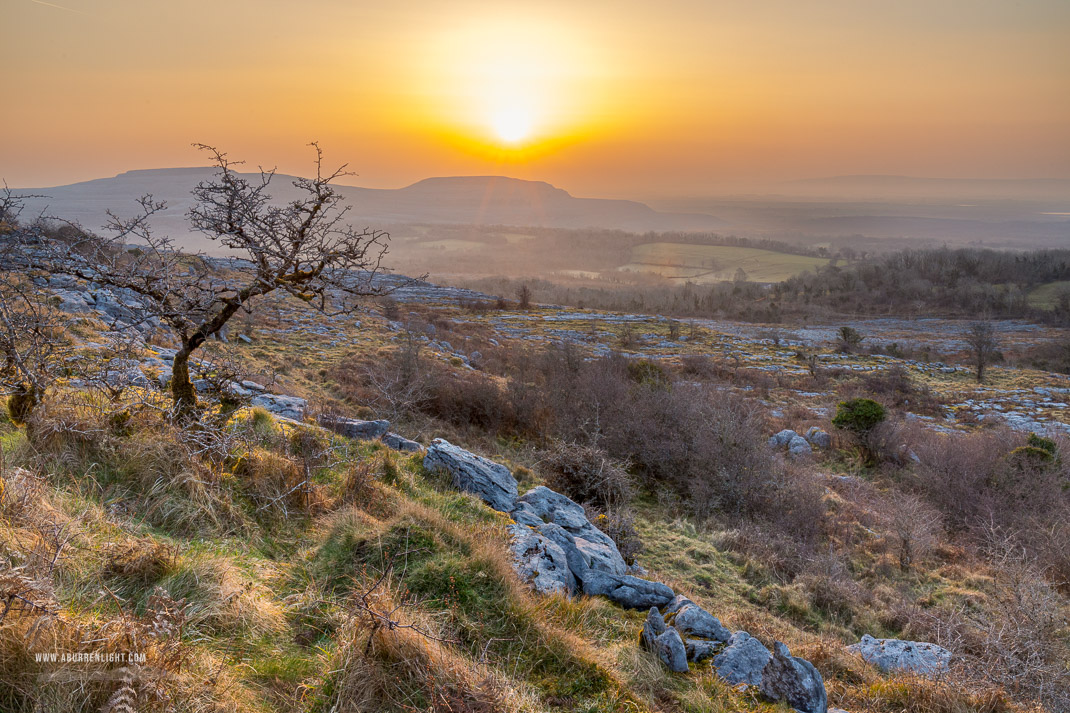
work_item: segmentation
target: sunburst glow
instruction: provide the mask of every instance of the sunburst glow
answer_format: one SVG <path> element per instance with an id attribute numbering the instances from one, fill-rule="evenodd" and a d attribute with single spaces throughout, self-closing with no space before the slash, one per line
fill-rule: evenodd
<path id="1" fill-rule="evenodd" d="M 601 101 L 602 68 L 607 63 L 594 52 L 591 41 L 564 27 L 529 17 L 522 22 L 511 16 L 498 16 L 450 28 L 430 43 L 423 78 L 432 99 L 425 108 L 438 115 L 444 128 L 477 153 L 485 149 L 504 150 L 512 156 L 542 151 L 584 131 Z"/>
<path id="2" fill-rule="evenodd" d="M 529 112 L 520 107 L 507 107 L 499 110 L 492 116 L 491 120 L 494 131 L 501 140 L 509 144 L 517 144 L 530 136 L 532 129 L 532 119 Z"/>

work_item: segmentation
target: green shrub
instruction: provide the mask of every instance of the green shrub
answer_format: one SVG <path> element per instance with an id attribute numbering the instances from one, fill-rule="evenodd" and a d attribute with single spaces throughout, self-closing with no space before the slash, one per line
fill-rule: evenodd
<path id="1" fill-rule="evenodd" d="M 858 398 L 838 403 L 837 415 L 832 420 L 833 425 L 838 428 L 852 432 L 860 436 L 864 436 L 885 419 L 887 414 L 885 408 L 877 402 L 866 398 Z"/>
<path id="2" fill-rule="evenodd" d="M 1049 460 L 1057 455 L 1057 447 L 1054 440 L 1042 437 L 1034 433 L 1030 433 L 1027 442 L 1027 446 L 1047 452 L 1051 457 Z"/>
<path id="3" fill-rule="evenodd" d="M 1017 447 L 1008 454 L 1008 460 L 1014 465 L 1023 468 L 1034 468 L 1043 466 L 1051 463 L 1055 460 L 1052 453 L 1046 449 L 1030 445 Z"/>
<path id="4" fill-rule="evenodd" d="M 655 389 L 669 389 L 672 384 L 671 377 L 661 364 L 647 359 L 628 362 L 627 369 L 629 378 L 635 383 Z"/>

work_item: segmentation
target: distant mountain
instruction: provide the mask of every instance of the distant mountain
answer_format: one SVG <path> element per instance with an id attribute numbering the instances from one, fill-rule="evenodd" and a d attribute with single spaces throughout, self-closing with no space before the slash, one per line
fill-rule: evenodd
<path id="1" fill-rule="evenodd" d="M 373 189 L 341 185 L 337 188 L 352 206 L 353 223 L 377 227 L 411 224 L 461 224 L 569 228 L 609 228 L 635 232 L 658 231 L 709 231 L 724 228 L 726 222 L 707 214 L 659 212 L 638 201 L 578 198 L 547 183 L 498 176 L 432 177 L 400 189 Z M 135 170 L 107 178 L 48 188 L 18 189 L 19 193 L 40 194 L 47 197 L 27 200 L 27 215 L 42 212 L 76 221 L 90 229 L 100 229 L 107 221 L 107 210 L 126 216 L 136 210 L 135 199 L 148 192 L 169 205 L 154 223 L 157 230 L 171 235 L 183 248 L 206 248 L 204 238 L 190 231 L 184 216 L 192 201 L 191 191 L 198 182 L 212 176 L 212 167 Z M 280 202 L 294 196 L 293 177 L 279 174 L 273 179 L 271 193 Z"/>
<path id="2" fill-rule="evenodd" d="M 777 188 L 788 193 L 842 197 L 862 195 L 874 197 L 944 197 L 955 196 L 981 198 L 1003 198 L 1070 199 L 1070 179 L 975 179 L 931 178 L 878 174 L 874 175 L 847 175 L 796 180 L 779 184 Z"/>

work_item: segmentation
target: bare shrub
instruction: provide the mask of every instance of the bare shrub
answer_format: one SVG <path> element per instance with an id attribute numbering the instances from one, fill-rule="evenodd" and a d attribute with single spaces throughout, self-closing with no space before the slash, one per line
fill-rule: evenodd
<path id="1" fill-rule="evenodd" d="M 602 510 L 588 505 L 585 509 L 588 520 L 613 540 L 626 563 L 630 565 L 635 562 L 635 557 L 642 551 L 644 546 L 641 538 L 634 525 L 635 515 L 631 508 L 627 506 L 622 506 L 608 510 Z"/>
<path id="2" fill-rule="evenodd" d="M 624 465 L 613 460 L 600 448 L 562 442 L 541 461 L 546 475 L 547 486 L 565 494 L 576 502 L 593 505 L 598 508 L 617 508 L 630 501 L 634 490 L 631 478 Z"/>
<path id="3" fill-rule="evenodd" d="M 422 343 L 413 331 L 407 330 L 402 336 L 398 347 L 382 359 L 364 365 L 357 375 L 365 401 L 379 414 L 388 419 L 395 421 L 423 407 L 429 397 L 432 378 L 431 367 L 422 355 Z M 349 365 L 344 365 L 332 374 L 344 384 L 352 384 Z"/>
<path id="4" fill-rule="evenodd" d="M 939 540 L 942 518 L 932 507 L 918 498 L 907 494 L 895 492 L 891 495 L 887 511 L 890 530 L 894 539 L 900 568 L 905 571 L 910 569 L 915 563 L 924 561 Z"/>
<path id="5" fill-rule="evenodd" d="M 936 415 L 943 411 L 940 402 L 927 387 L 916 382 L 907 370 L 897 364 L 887 369 L 865 373 L 858 378 L 847 381 L 837 388 L 837 395 L 846 400 L 862 397 L 875 398 L 885 405 L 898 409 L 908 410 L 915 413 Z"/>
<path id="6" fill-rule="evenodd" d="M 975 532 L 988 523 L 1023 532 L 1038 532 L 1051 523 L 1065 520 L 1068 509 L 1068 495 L 1063 486 L 1069 469 L 1065 462 L 1037 462 L 1011 457 L 1016 448 L 1024 445 L 1024 436 L 1005 430 L 995 430 L 963 435 L 921 434 L 913 447 L 921 462 L 916 468 L 918 486 L 926 498 L 945 514 L 949 526 L 957 530 Z"/>

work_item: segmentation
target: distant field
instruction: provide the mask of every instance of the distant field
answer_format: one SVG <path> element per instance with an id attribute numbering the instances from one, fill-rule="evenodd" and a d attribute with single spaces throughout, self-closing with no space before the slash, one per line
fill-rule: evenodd
<path id="1" fill-rule="evenodd" d="M 814 270 L 829 263 L 828 259 L 803 256 L 752 248 L 725 246 L 714 246 L 659 242 L 640 245 L 633 248 L 630 262 L 618 269 L 626 271 L 650 273 L 673 279 L 704 283 L 734 280 L 739 269 L 745 271 L 747 281 L 762 282 L 780 282 L 805 271 Z"/>
<path id="2" fill-rule="evenodd" d="M 486 248 L 486 243 L 471 240 L 449 239 L 437 240 L 420 242 L 415 246 L 422 249 L 456 251 L 465 251 Z"/>
<path id="3" fill-rule="evenodd" d="M 1029 304 L 1035 307 L 1046 309 L 1051 309 L 1055 307 L 1058 298 L 1061 293 L 1065 291 L 1070 291 L 1070 281 L 1057 281 L 1040 286 L 1031 291 L 1027 297 Z"/>

